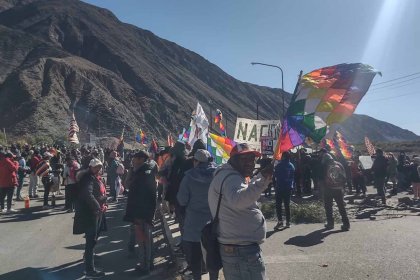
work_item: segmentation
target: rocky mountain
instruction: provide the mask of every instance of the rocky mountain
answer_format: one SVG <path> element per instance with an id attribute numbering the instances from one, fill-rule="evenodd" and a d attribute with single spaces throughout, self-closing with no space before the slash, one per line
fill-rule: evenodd
<path id="1" fill-rule="evenodd" d="M 151 32 L 119 21 L 110 11 L 75 0 L 0 0 L 0 115 L 0 125 L 16 138 L 37 135 L 48 135 L 54 137 L 65 137 L 71 112 L 74 110 L 79 125 L 84 132 L 94 133 L 98 136 L 118 136 L 125 124 L 128 138 L 134 139 L 134 131 L 140 128 L 157 138 L 164 139 L 169 131 L 175 134 L 188 125 L 191 114 L 199 100 L 207 113 L 220 109 L 228 121 L 227 127 L 228 135 L 232 137 L 236 116 L 255 118 L 256 104 L 259 104 L 260 119 L 278 118 L 281 113 L 281 96 L 285 96 L 287 106 L 291 95 L 278 89 L 259 86 L 237 80 L 201 56 L 174 43 L 158 37 Z M 367 132 L 366 126 L 357 127 L 357 117 L 343 125 L 355 139 Z M 394 127 L 394 136 L 407 137 L 398 128 Z M 369 118 L 370 128 L 381 123 Z"/>
<path id="2" fill-rule="evenodd" d="M 347 140 L 352 143 L 363 143 L 366 135 L 371 141 L 388 142 L 393 142 L 416 141 L 420 140 L 420 137 L 409 130 L 403 129 L 392 124 L 383 121 L 377 120 L 371 117 L 364 115 L 359 115 L 355 114 L 342 124 L 338 126 L 338 129 L 345 135 Z"/>

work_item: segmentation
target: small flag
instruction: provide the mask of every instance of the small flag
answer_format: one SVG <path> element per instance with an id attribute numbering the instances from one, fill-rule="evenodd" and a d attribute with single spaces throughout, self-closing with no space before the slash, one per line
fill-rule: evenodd
<path id="1" fill-rule="evenodd" d="M 169 133 L 167 137 L 167 143 L 169 147 L 173 147 L 174 145 L 174 141 L 173 137 L 171 133 Z"/>
<path id="2" fill-rule="evenodd" d="M 221 132 L 221 135 L 226 136 L 225 126 L 224 126 L 222 122 L 223 118 L 223 116 L 222 112 L 218 109 L 216 111 L 216 115 L 214 119 L 215 124 L 219 124 L 219 128 Z"/>
<path id="3" fill-rule="evenodd" d="M 226 137 L 219 136 L 215 134 L 209 133 L 207 144 L 207 150 L 209 151 L 213 158 L 215 163 L 218 164 L 223 164 L 227 162 L 230 157 L 230 153 L 234 146 L 236 146 L 236 142 Z"/>
<path id="4" fill-rule="evenodd" d="M 75 116 L 73 111 L 71 122 L 70 120 L 70 122 L 69 126 L 68 141 L 71 143 L 79 144 L 79 141 L 77 136 L 77 132 L 79 132 L 79 127 L 76 121 Z"/>
<path id="5" fill-rule="evenodd" d="M 370 156 L 373 156 L 375 153 L 376 152 L 375 149 L 374 145 L 373 145 L 367 136 L 365 138 L 365 144 L 368 152 Z"/>
<path id="6" fill-rule="evenodd" d="M 153 139 L 150 146 L 149 151 L 155 154 L 157 154 L 159 151 L 159 149 L 157 141 L 154 139 Z"/>

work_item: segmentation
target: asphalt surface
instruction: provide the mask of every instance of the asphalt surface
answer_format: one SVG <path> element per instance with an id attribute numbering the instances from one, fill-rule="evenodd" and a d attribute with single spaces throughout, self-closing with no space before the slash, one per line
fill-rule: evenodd
<path id="1" fill-rule="evenodd" d="M 274 222 L 268 222 L 268 240 L 262 246 L 264 258 L 269 279 L 310 279 L 314 280 L 329 279 L 420 279 L 420 217 L 407 217 L 369 221 L 365 220 L 351 223 L 351 231 L 341 232 L 338 224 L 334 230 L 325 231 L 322 224 L 295 225 L 283 231 L 273 232 Z"/>
<path id="2" fill-rule="evenodd" d="M 31 209 L 23 209 L 24 202 L 15 202 L 14 208 L 19 210 L 16 214 L 6 215 L 0 215 L 0 280 L 36 280 L 83 279 L 84 266 L 82 259 L 84 251 L 84 240 L 83 235 L 72 235 L 73 215 L 62 210 L 64 202 L 62 195 L 55 209 L 43 210 L 41 199 L 31 201 Z M 169 246 L 163 234 L 163 227 L 158 213 L 154 230 L 154 239 L 156 252 L 154 261 L 155 269 L 151 275 L 147 277 L 139 278 L 134 268 L 138 260 L 129 258 L 127 248 L 129 236 L 129 224 L 122 221 L 125 210 L 125 202 L 123 198 L 120 202 L 111 204 L 107 214 L 108 231 L 103 233 L 98 242 L 95 251 L 100 257 L 96 264 L 97 268 L 107 273 L 103 279 L 171 279 L 176 268 L 172 268 Z"/>
<path id="3" fill-rule="evenodd" d="M 337 223 L 335 230 L 325 231 L 322 224 L 309 224 L 293 225 L 289 230 L 273 232 L 274 222 L 268 221 L 267 241 L 262 245 L 268 279 L 420 279 L 420 241 L 420 217 L 410 216 L 391 219 L 385 216 L 377 217 L 377 221 L 363 220 L 352 221 L 350 232 L 341 232 Z M 82 258 L 84 247 L 83 235 L 72 235 L 73 214 L 62 211 L 64 200 L 59 200 L 57 209 L 41 210 L 41 200 L 31 200 L 31 210 L 22 209 L 24 202 L 15 202 L 14 208 L 20 210 L 16 214 L 0 216 L 0 280 L 14 280 L 25 279 L 36 280 L 83 279 L 83 267 Z M 102 279 L 140 279 L 133 269 L 137 260 L 127 258 L 128 224 L 122 221 L 124 210 L 124 199 L 116 204 L 112 204 L 108 212 L 108 231 L 103 234 L 96 247 L 96 253 L 102 257 L 96 264 L 108 274 Z M 155 255 L 155 270 L 151 276 L 141 279 L 176 279 L 176 268 L 171 263 L 169 245 L 163 235 L 162 223 L 158 216 L 155 226 L 154 237 L 157 251 Z M 177 230 L 171 228 L 175 235 Z"/>

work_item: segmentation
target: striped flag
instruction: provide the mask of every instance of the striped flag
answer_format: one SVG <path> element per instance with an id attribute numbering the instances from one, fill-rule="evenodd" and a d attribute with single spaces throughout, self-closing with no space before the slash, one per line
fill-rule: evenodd
<path id="1" fill-rule="evenodd" d="M 375 153 L 375 148 L 371 142 L 368 137 L 365 137 L 365 144 L 368 152 L 370 156 L 373 156 Z"/>
<path id="2" fill-rule="evenodd" d="M 79 127 L 76 121 L 75 116 L 73 111 L 71 122 L 70 120 L 70 122 L 69 126 L 68 141 L 71 143 L 79 144 L 79 140 L 77 136 L 77 132 L 79 132 Z"/>
<path id="3" fill-rule="evenodd" d="M 173 147 L 174 145 L 174 139 L 171 133 L 169 133 L 167 137 L 167 143 L 169 147 Z"/>

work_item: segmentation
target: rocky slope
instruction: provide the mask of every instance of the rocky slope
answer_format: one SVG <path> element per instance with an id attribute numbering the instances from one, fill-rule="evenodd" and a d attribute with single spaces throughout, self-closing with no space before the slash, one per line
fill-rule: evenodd
<path id="1" fill-rule="evenodd" d="M 134 131 L 140 128 L 160 139 L 165 139 L 169 131 L 176 133 L 188 125 L 191 113 L 198 100 L 207 112 L 218 107 L 229 121 L 227 126 L 228 136 L 232 136 L 236 116 L 255 118 L 256 103 L 259 104 L 260 119 L 278 118 L 281 113 L 281 94 L 285 95 L 287 104 L 291 95 L 278 90 L 242 82 L 232 77 L 204 58 L 172 42 L 159 38 L 149 31 L 121 22 L 109 11 L 75 0 L 0 0 L 0 115 L 0 125 L 16 138 L 26 135 L 48 135 L 56 137 L 64 137 L 67 131 L 70 113 L 73 109 L 82 131 L 102 136 L 118 136 L 125 124 L 129 139 L 134 139 Z M 349 122 L 349 133 L 357 138 L 366 133 L 365 126 L 360 127 Z M 406 135 L 396 131 L 392 135 L 405 139 Z M 372 126 L 379 123 L 371 119 Z"/>

